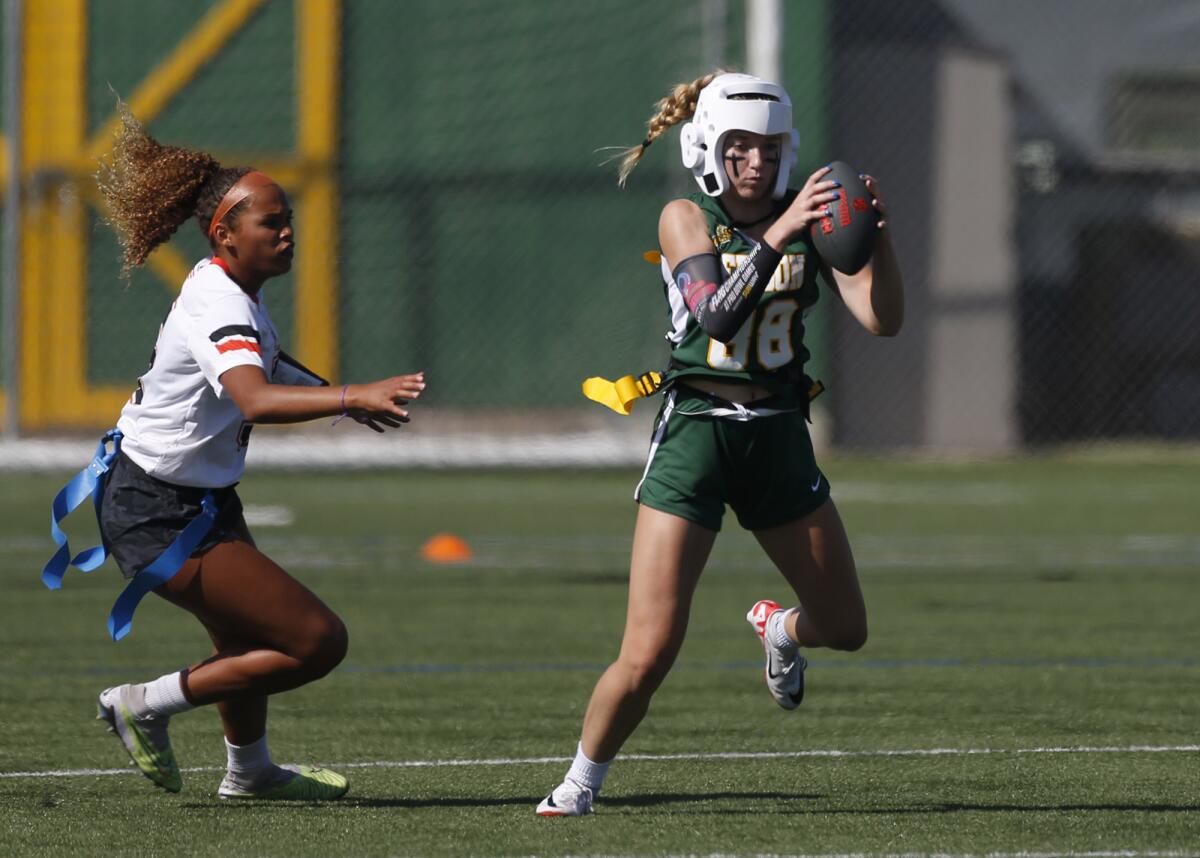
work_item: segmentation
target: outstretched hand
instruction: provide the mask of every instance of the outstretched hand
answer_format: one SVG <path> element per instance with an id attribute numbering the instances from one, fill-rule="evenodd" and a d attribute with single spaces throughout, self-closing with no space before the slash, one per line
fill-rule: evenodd
<path id="1" fill-rule="evenodd" d="M 388 427 L 396 428 L 410 420 L 408 411 L 401 407 L 418 398 L 425 387 L 423 371 L 414 374 L 398 376 L 367 384 L 352 384 L 347 387 L 345 401 L 347 414 L 357 422 L 381 433 Z"/>

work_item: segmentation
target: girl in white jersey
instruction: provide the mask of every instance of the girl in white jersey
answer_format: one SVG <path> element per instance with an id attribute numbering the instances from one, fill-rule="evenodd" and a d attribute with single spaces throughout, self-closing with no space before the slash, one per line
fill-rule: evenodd
<path id="1" fill-rule="evenodd" d="M 666 393 L 643 477 L 634 496 L 640 503 L 633 540 L 627 618 L 619 656 L 598 681 L 587 708 L 575 758 L 563 781 L 536 808 L 541 816 L 577 816 L 589 813 L 612 760 L 642 719 L 684 642 L 691 600 L 728 504 L 782 573 L 796 598 L 790 611 L 767 599 L 757 602 L 747 616 L 765 649 L 767 687 L 781 708 L 796 709 L 804 693 L 802 646 L 857 650 L 867 639 L 866 611 L 847 537 L 808 439 L 802 312 L 816 300 L 818 275 L 871 334 L 897 334 L 903 318 L 902 282 L 886 229 L 878 233 L 872 258 L 852 276 L 830 269 L 813 248 L 809 228 L 827 215 L 840 194 L 826 167 L 814 172 L 797 192 L 786 187 L 796 145 L 789 96 L 781 86 L 749 75 L 714 73 L 674 88 L 651 120 L 646 141 L 626 153 L 620 176 L 621 184 L 653 140 L 681 121 L 681 155 L 701 190 L 662 209 L 658 235 L 671 323 L 671 366 L 665 377 Z M 874 179 L 865 177 L 871 203 L 883 218 Z"/>
<path id="2" fill-rule="evenodd" d="M 343 659 L 348 645 L 345 625 L 323 602 L 257 549 L 246 527 L 234 486 L 242 474 L 249 434 L 253 423 L 290 423 L 344 414 L 381 432 L 409 421 L 404 405 L 424 390 L 423 374 L 403 375 L 368 384 L 331 387 L 283 353 L 261 293 L 265 281 L 290 270 L 295 242 L 291 209 L 283 189 L 264 174 L 245 168 L 223 168 L 208 154 L 158 144 L 125 109 L 112 161 L 98 178 L 124 251 L 125 270 L 139 265 L 187 219 L 195 216 L 213 251 L 191 271 L 159 332 L 151 364 L 117 423 L 123 436 L 118 457 L 105 477 L 100 519 L 104 539 L 126 578 L 134 578 L 160 557 L 200 512 L 215 503 L 217 514 L 211 529 L 175 574 L 153 592 L 196 616 L 214 642 L 214 654 L 188 668 L 145 683 L 116 686 L 99 695 L 99 711 L 140 769 L 156 786 L 178 793 L 183 781 L 166 730 L 171 715 L 215 703 L 223 723 L 229 768 L 217 791 L 221 798 L 324 800 L 341 797 L 349 787 L 342 775 L 314 767 L 280 767 L 271 762 L 266 739 L 267 697 L 323 677 Z"/>

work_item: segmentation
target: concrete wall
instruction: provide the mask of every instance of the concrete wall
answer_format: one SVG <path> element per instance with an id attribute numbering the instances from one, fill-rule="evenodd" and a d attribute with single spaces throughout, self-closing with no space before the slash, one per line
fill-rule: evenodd
<path id="1" fill-rule="evenodd" d="M 870 338 L 844 310 L 833 314 L 838 362 L 834 379 L 834 443 L 849 447 L 930 447 L 977 452 L 1005 451 L 1017 442 L 1014 391 L 1018 358 L 1015 341 L 1015 250 L 1012 237 L 1015 198 L 1011 162 L 1013 109 L 1006 63 L 993 54 L 954 41 L 908 44 L 893 42 L 866 43 L 840 52 L 834 92 L 833 153 L 879 178 L 890 213 L 892 236 L 906 281 L 907 321 L 896 339 Z"/>

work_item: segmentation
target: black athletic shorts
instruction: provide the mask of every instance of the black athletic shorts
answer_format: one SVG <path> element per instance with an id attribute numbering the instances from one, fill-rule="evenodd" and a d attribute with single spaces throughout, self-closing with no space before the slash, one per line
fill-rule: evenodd
<path id="1" fill-rule="evenodd" d="M 219 511 L 212 528 L 191 556 L 199 556 L 221 542 L 240 540 L 254 544 L 243 516 L 242 504 L 233 486 L 211 489 L 175 485 L 150 476 L 124 454 L 119 454 L 105 477 L 101 507 L 100 526 L 103 539 L 125 578 L 131 578 L 154 561 L 166 550 L 188 523 L 200 513 L 205 494 L 211 491 Z"/>

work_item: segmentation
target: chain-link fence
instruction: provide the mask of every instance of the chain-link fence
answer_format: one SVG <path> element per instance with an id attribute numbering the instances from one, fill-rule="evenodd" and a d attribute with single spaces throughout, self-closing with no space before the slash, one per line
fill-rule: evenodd
<path id="1" fill-rule="evenodd" d="M 657 269 L 645 263 L 662 203 L 692 188 L 672 132 L 653 148 L 622 192 L 601 148 L 638 142 L 656 99 L 715 66 L 754 67 L 744 45 L 749 2 L 706 0 L 559 2 L 551 0 L 239 0 L 186 4 L 125 0 L 25 0 L 23 9 L 20 117 L 5 120 L 23 142 L 18 318 L 0 320 L 6 336 L 20 335 L 17 408 L 26 433 L 108 426 L 145 365 L 156 327 L 205 241 L 190 224 L 127 285 L 118 279 L 116 242 L 100 218 L 91 172 L 109 137 L 117 92 L 163 141 L 207 149 L 227 164 L 252 164 L 275 174 L 294 197 L 300 233 L 296 271 L 268 285 L 267 300 L 285 342 L 314 368 L 346 381 L 424 368 L 429 375 L 426 427 L 473 435 L 643 426 L 650 414 L 626 423 L 579 396 L 579 380 L 596 373 L 611 378 L 664 365 L 666 316 Z M 1195 69 L 1200 7 L 1185 0 L 863 0 L 853 3 L 798 0 L 780 3 L 783 78 L 793 97 L 803 148 L 793 184 L 822 162 L 839 157 L 880 179 L 907 288 L 907 324 L 898 339 L 871 339 L 827 293 L 807 322 L 816 371 L 831 388 L 817 416 L 820 432 L 842 447 L 1002 450 L 1061 441 L 1196 437 L 1200 432 L 1200 340 L 1192 332 L 1200 267 L 1200 78 Z"/>
<path id="2" fill-rule="evenodd" d="M 1198 94 L 1194 46 L 1200 36 L 1200 7 L 1186 2 L 981 2 L 834 4 L 831 149 L 864 162 L 884 180 L 909 290 L 907 330 L 896 343 L 867 342 L 840 319 L 833 362 L 842 378 L 836 412 L 846 443 L 984 448 L 1117 438 L 1194 438 L 1200 431 L 1200 345 L 1186 320 L 1196 312 L 1199 135 L 1185 131 L 1196 119 L 1186 110 Z"/>

